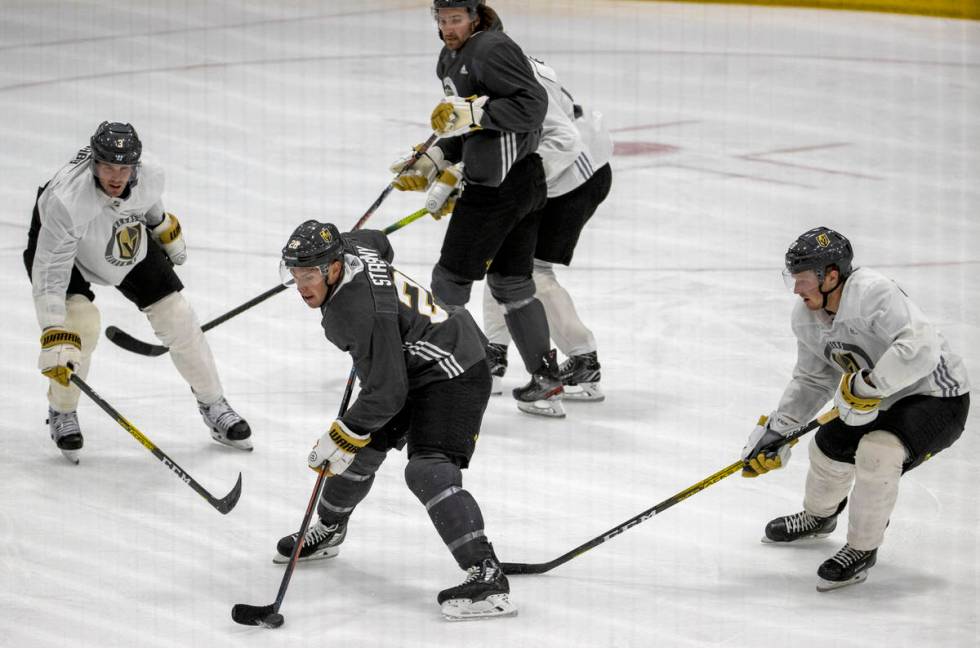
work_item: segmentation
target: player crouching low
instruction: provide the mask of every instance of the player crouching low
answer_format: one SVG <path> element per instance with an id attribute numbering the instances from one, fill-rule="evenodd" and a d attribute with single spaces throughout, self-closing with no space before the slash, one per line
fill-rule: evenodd
<path id="1" fill-rule="evenodd" d="M 282 251 L 281 272 L 285 283 L 294 284 L 306 304 L 321 311 L 325 337 L 340 349 L 350 351 L 361 386 L 357 399 L 324 433 L 307 458 L 311 469 L 328 471 L 318 508 L 319 519 L 305 533 L 299 561 L 336 557 L 353 510 L 366 496 L 389 449 L 407 447 L 406 484 L 424 506 L 449 551 L 468 575 L 462 584 L 442 591 L 437 598 L 446 619 L 457 620 L 514 615 L 517 611 L 509 599 L 509 584 L 486 536 L 481 511 L 474 497 L 462 487 L 462 470 L 470 463 L 489 397 L 491 381 L 484 350 L 486 341 L 468 312 L 464 308 L 449 314 L 434 303 L 430 292 L 389 265 L 394 254 L 385 234 L 365 229 L 341 235 L 334 225 L 310 220 L 297 227 Z M 288 563 L 298 539 L 298 533 L 280 539 L 275 563 Z"/>

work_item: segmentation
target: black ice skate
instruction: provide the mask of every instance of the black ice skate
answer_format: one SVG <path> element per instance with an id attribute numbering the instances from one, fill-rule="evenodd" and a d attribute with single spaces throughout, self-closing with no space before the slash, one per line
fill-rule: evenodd
<path id="1" fill-rule="evenodd" d="M 565 417 L 565 412 L 561 402 L 563 390 L 556 358 L 556 351 L 552 348 L 542 359 L 542 365 L 533 373 L 530 381 L 527 385 L 514 389 L 512 393 L 514 397 L 518 402 L 518 407 L 521 411 L 532 414 L 560 418 Z"/>
<path id="2" fill-rule="evenodd" d="M 49 407 L 47 420 L 50 436 L 64 456 L 74 464 L 79 464 L 78 452 L 83 446 L 83 437 L 78 422 L 76 411 L 65 413 L 57 412 Z"/>
<path id="3" fill-rule="evenodd" d="M 777 518 L 770 521 L 765 528 L 765 536 L 761 541 L 765 543 L 787 543 L 807 539 L 824 538 L 835 530 L 838 516 L 846 505 L 846 497 L 840 504 L 834 514 L 825 518 L 814 516 L 804 511 L 791 515 Z"/>
<path id="4" fill-rule="evenodd" d="M 339 546 L 345 539 L 347 527 L 346 522 L 325 524 L 322 520 L 318 520 L 307 529 L 297 562 L 317 560 L 335 557 L 339 552 Z M 299 534 L 295 533 L 281 538 L 277 546 L 277 554 L 272 561 L 277 564 L 285 564 L 289 562 Z"/>
<path id="5" fill-rule="evenodd" d="M 597 359 L 597 352 L 593 351 L 589 353 L 571 356 L 562 363 L 559 370 L 564 389 L 564 398 L 568 400 L 590 401 L 597 402 L 603 401 L 605 397 L 598 384 L 601 378 L 600 365 Z"/>
<path id="6" fill-rule="evenodd" d="M 489 343 L 486 348 L 486 352 L 487 360 L 492 378 L 492 384 L 491 395 L 498 395 L 502 394 L 502 378 L 506 372 L 508 364 L 508 345 L 492 343 Z"/>
<path id="7" fill-rule="evenodd" d="M 234 411 L 223 396 L 217 401 L 209 406 L 198 401 L 199 410 L 206 424 L 210 428 L 212 438 L 219 443 L 242 450 L 251 451 L 253 447 L 250 439 L 251 431 L 247 422 Z"/>
<path id="8" fill-rule="evenodd" d="M 462 584 L 442 591 L 438 594 L 438 600 L 445 618 L 452 621 L 475 620 L 474 619 L 517 615 L 517 608 L 509 601 L 509 583 L 498 562 L 492 556 L 467 569 L 467 576 Z"/>
<path id="9" fill-rule="evenodd" d="M 818 570 L 817 591 L 823 592 L 862 582 L 867 579 L 869 569 L 876 564 L 877 549 L 865 551 L 855 549 L 846 544 L 836 555 L 822 563 Z"/>

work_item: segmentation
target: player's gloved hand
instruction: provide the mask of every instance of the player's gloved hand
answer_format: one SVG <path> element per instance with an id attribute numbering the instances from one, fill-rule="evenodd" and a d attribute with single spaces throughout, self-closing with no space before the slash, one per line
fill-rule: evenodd
<path id="1" fill-rule="evenodd" d="M 184 263 L 187 257 L 185 240 L 183 240 L 181 226 L 177 218 L 172 214 L 168 213 L 164 213 L 163 221 L 151 230 L 151 235 L 159 242 L 170 259 L 176 265 L 180 265 Z"/>
<path id="2" fill-rule="evenodd" d="M 42 374 L 64 386 L 68 386 L 70 381 L 70 375 L 81 362 L 81 339 L 78 334 L 58 327 L 47 327 L 42 333 L 40 340 L 42 348 L 39 356 L 38 367 Z"/>
<path id="3" fill-rule="evenodd" d="M 452 213 L 457 199 L 463 188 L 463 162 L 446 167 L 442 172 L 429 190 L 425 206 L 434 219 L 438 220 L 447 215 Z"/>
<path id="4" fill-rule="evenodd" d="M 427 190 L 440 171 L 448 165 L 443 156 L 442 150 L 436 146 L 431 146 L 426 152 L 422 154 L 410 169 L 405 170 L 414 157 L 414 153 L 399 159 L 390 166 L 390 171 L 398 175 L 392 182 L 393 186 L 400 191 L 423 191 Z M 419 146 L 413 148 L 418 151 Z"/>
<path id="5" fill-rule="evenodd" d="M 843 375 L 834 397 L 834 403 L 839 412 L 839 417 L 845 425 L 857 427 L 869 424 L 877 418 L 881 397 L 881 391 L 871 382 L 867 370 L 856 373 L 847 373 Z"/>
<path id="6" fill-rule="evenodd" d="M 488 96 L 479 96 L 474 95 L 466 98 L 454 96 L 445 97 L 432 111 L 430 119 L 431 125 L 434 131 L 441 136 L 450 136 L 464 133 L 481 128 L 480 123 L 483 117 L 483 108 L 488 100 Z"/>
<path id="7" fill-rule="evenodd" d="M 774 449 L 767 446 L 780 443 L 784 438 L 784 434 L 798 425 L 795 420 L 787 416 L 775 412 L 769 416 L 761 416 L 756 426 L 750 435 L 742 451 L 742 457 L 746 462 L 741 473 L 743 477 L 753 478 L 772 470 L 784 467 L 788 462 L 791 456 L 791 447 L 797 443 L 797 438 Z"/>
<path id="8" fill-rule="evenodd" d="M 341 474 L 351 465 L 358 451 L 370 441 L 370 435 L 359 435 L 351 431 L 340 419 L 333 422 L 329 430 L 323 434 L 308 456 L 308 463 L 311 469 L 320 472 L 325 470 L 328 477 Z"/>

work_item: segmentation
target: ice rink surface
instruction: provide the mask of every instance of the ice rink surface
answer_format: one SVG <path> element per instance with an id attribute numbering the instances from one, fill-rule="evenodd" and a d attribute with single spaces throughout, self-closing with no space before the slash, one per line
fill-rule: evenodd
<path id="1" fill-rule="evenodd" d="M 980 560 L 976 414 L 956 446 L 906 476 L 878 563 L 864 585 L 821 595 L 814 590 L 816 567 L 844 543 L 845 529 L 803 548 L 761 545 L 765 521 L 800 509 L 807 459 L 803 443 L 787 469 L 755 481 L 731 477 L 547 574 L 511 578 L 517 618 L 461 624 L 443 622 L 434 596 L 463 577 L 403 480 L 404 454 L 392 454 L 355 517 L 339 558 L 297 568 L 282 611 L 287 623 L 277 631 L 238 626 L 229 619 L 233 603 L 272 603 L 283 571 L 270 562 L 278 538 L 297 529 L 314 481 L 305 454 L 336 413 L 350 361 L 323 339 L 318 316 L 289 291 L 208 333 L 230 401 L 252 424 L 256 449 L 250 456 L 212 443 L 187 388 L 167 358 L 138 357 L 101 340 L 88 383 L 208 489 L 222 495 L 244 473 L 242 502 L 221 517 L 83 395 L 79 412 L 86 439 L 80 466 L 69 466 L 47 437 L 45 382 L 36 369 L 38 330 L 21 256 L 36 188 L 74 155 L 102 119 L 131 121 L 142 136 L 146 156 L 168 171 L 164 205 L 182 219 L 190 257 L 179 273 L 203 322 L 276 285 L 279 250 L 294 226 L 311 217 L 351 227 L 389 180 L 387 165 L 428 135 L 428 114 L 442 92 L 433 70 L 440 45 L 425 2 L 369 0 L 355 3 L 167 0 L 58 2 L 4 0 L 0 17 L 0 198 L 3 394 L 0 404 L 0 645 L 6 648 L 224 646 L 695 647 L 977 646 Z M 513 39 L 554 67 L 579 102 L 603 112 L 616 142 L 613 191 L 586 231 L 571 267 L 559 273 L 598 340 L 606 403 L 568 404 L 566 421 L 543 420 L 519 413 L 509 397 L 492 400 L 465 484 L 481 504 L 491 538 L 502 560 L 539 562 L 554 558 L 733 462 L 758 416 L 774 408 L 796 358 L 788 317 L 794 301 L 779 279 L 784 250 L 799 233 L 820 224 L 850 236 L 858 262 L 894 277 L 932 318 L 980 381 L 980 23 L 904 16 L 717 5 L 493 1 Z M 398 267 L 427 284 L 446 225 L 427 218 L 393 235 Z M 103 320 L 153 342 L 146 319 L 112 288 L 95 288 Z M 391 196 L 368 224 L 381 228 L 422 206 L 418 194 Z M 514 351 L 505 387 L 526 381 Z M 480 285 L 470 307 L 480 317 Z"/>

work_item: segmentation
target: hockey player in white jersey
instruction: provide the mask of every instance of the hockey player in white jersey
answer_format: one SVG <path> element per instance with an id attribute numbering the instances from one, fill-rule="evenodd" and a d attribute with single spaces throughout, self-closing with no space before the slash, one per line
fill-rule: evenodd
<path id="1" fill-rule="evenodd" d="M 823 226 L 802 234 L 786 252 L 784 277 L 800 300 L 792 313 L 792 327 L 799 344 L 794 373 L 774 413 L 761 419 L 742 451 L 749 464 L 742 476 L 754 477 L 787 464 L 791 449 L 784 445 L 778 452 L 761 452 L 786 432 L 812 418 L 831 396 L 840 417 L 819 428 L 809 447 L 810 460 L 802 512 L 769 521 L 763 542 L 786 543 L 830 534 L 849 499 L 847 544 L 818 568 L 817 590 L 825 591 L 863 581 L 874 564 L 897 499 L 900 476 L 954 443 L 963 432 L 969 409 L 969 382 L 964 364 L 922 312 L 894 282 L 869 268 L 852 269 L 853 250 L 847 238 Z"/>
<path id="2" fill-rule="evenodd" d="M 39 191 L 23 258 L 32 283 L 37 318 L 42 330 L 39 370 L 50 379 L 48 394 L 50 435 L 62 452 L 75 463 L 84 441 L 76 413 L 80 390 L 69 381 L 72 371 L 85 378 L 100 332 L 100 314 L 93 302 L 91 283 L 114 286 L 145 313 L 159 340 L 169 347 L 172 361 L 197 398 L 199 410 L 215 441 L 240 449 L 252 450 L 250 426 L 227 404 L 210 349 L 194 312 L 180 291 L 183 287 L 172 266 L 186 261 L 186 248 L 177 218 L 163 209 L 161 198 L 165 176 L 158 166 L 141 162 L 142 143 L 131 124 L 102 122 L 86 146 Z"/>
<path id="3" fill-rule="evenodd" d="M 537 153 L 541 156 L 546 174 L 548 200 L 542 211 L 535 253 L 533 276 L 536 289 L 535 295 L 544 307 L 551 335 L 557 347 L 566 357 L 559 370 L 564 388 L 564 398 L 569 400 L 600 401 L 605 398 L 598 384 L 601 378 L 595 336 L 582 321 L 567 290 L 558 283 L 553 264 L 569 265 L 582 230 L 610 190 L 612 174 L 609 162 L 613 147 L 611 138 L 604 126 L 601 113 L 584 111 L 559 82 L 553 69 L 538 60 L 529 58 L 538 81 L 548 92 L 548 107 Z M 489 339 L 488 356 L 494 381 L 493 394 L 502 393 L 501 379 L 506 371 L 510 337 L 499 305 L 485 287 L 484 296 L 484 330 Z"/>

